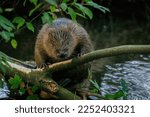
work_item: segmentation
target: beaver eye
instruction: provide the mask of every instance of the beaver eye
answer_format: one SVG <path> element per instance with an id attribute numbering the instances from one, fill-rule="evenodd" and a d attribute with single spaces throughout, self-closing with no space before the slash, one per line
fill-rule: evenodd
<path id="1" fill-rule="evenodd" d="M 56 51 L 58 54 L 60 50 L 58 49 L 56 49 Z"/>

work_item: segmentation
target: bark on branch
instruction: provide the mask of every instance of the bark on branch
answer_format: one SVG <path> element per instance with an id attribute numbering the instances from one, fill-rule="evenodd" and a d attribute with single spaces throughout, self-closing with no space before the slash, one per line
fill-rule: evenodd
<path id="1" fill-rule="evenodd" d="M 149 53 L 150 55 L 150 45 L 124 45 L 122 46 L 114 47 L 98 50 L 96 50 L 92 52 L 86 54 L 80 57 L 75 58 L 61 62 L 50 65 L 49 64 L 49 68 L 42 71 L 43 72 L 52 72 L 61 70 L 68 69 L 75 67 L 75 66 L 83 64 L 94 60 L 102 58 L 107 57 L 115 56 L 125 54 L 147 54 Z"/>

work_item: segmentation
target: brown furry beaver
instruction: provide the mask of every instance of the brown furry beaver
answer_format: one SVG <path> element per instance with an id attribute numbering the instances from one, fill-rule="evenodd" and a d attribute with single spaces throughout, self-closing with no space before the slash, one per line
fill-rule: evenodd
<path id="1" fill-rule="evenodd" d="M 42 68 L 46 66 L 47 64 L 62 61 L 73 57 L 82 55 L 87 53 L 93 50 L 93 47 L 88 34 L 85 29 L 78 24 L 74 22 L 69 19 L 64 18 L 60 18 L 55 20 L 54 20 L 51 25 L 45 24 L 40 31 L 37 37 L 36 43 L 35 46 L 35 60 L 38 68 Z M 89 64 L 84 64 L 86 65 L 80 65 L 72 69 L 66 71 L 66 70 L 56 72 L 52 74 L 51 74 L 53 79 L 59 83 L 60 82 L 65 82 L 62 80 L 71 79 L 71 84 L 69 80 L 69 87 L 70 85 L 72 89 L 76 89 L 76 84 L 80 83 L 86 80 L 88 72 Z M 87 83 L 85 83 L 85 87 L 87 87 L 90 85 Z"/>
<path id="2" fill-rule="evenodd" d="M 51 63 L 59 62 L 60 61 L 71 58 L 75 56 L 82 55 L 89 52 L 93 50 L 93 47 L 89 38 L 89 36 L 84 28 L 82 27 L 78 24 L 69 19 L 65 18 L 59 18 L 55 20 L 54 20 L 51 25 L 45 24 L 40 31 L 37 37 L 36 43 L 35 46 L 35 60 L 38 68 L 41 68 L 45 66 L 46 64 Z"/>

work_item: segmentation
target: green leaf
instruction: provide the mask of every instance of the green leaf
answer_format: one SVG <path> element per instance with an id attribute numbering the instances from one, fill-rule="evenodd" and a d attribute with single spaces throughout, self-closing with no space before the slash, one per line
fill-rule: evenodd
<path id="1" fill-rule="evenodd" d="M 17 48 L 17 41 L 14 39 L 12 39 L 11 42 L 12 47 L 15 49 Z"/>
<path id="2" fill-rule="evenodd" d="M 24 7 L 26 4 L 27 0 L 24 0 L 23 5 Z"/>
<path id="3" fill-rule="evenodd" d="M 86 19 L 86 17 L 82 14 L 76 12 L 76 16 L 77 15 Z"/>
<path id="4" fill-rule="evenodd" d="M 60 6 L 63 11 L 66 11 L 67 7 L 67 4 L 65 3 L 61 3 Z"/>
<path id="5" fill-rule="evenodd" d="M 3 23 L 8 26 L 14 29 L 15 29 L 15 26 L 6 18 L 1 15 L 0 16 L 0 22 Z"/>
<path id="6" fill-rule="evenodd" d="M 8 26 L 6 26 L 8 25 L 2 22 L 0 22 L 0 25 L 1 27 L 9 32 L 10 32 L 14 29 L 12 27 Z"/>
<path id="7" fill-rule="evenodd" d="M 76 18 L 76 12 L 70 7 L 68 7 L 68 13 L 71 17 L 73 21 L 74 20 L 75 22 Z"/>
<path id="8" fill-rule="evenodd" d="M 94 1 L 88 1 L 87 3 L 88 5 L 100 10 L 105 13 L 106 13 L 106 11 L 110 12 L 111 11 L 107 8 L 97 4 L 97 3 L 92 2 Z"/>
<path id="9" fill-rule="evenodd" d="M 12 38 L 10 37 L 14 37 L 14 33 L 3 31 L 1 33 L 0 31 L 0 35 L 4 40 L 5 38 L 6 43 L 7 42 Z"/>
<path id="10" fill-rule="evenodd" d="M 34 32 L 34 28 L 32 23 L 28 22 L 26 24 L 27 28 L 33 32 Z"/>
<path id="11" fill-rule="evenodd" d="M 25 21 L 25 19 L 21 17 L 15 17 L 13 21 L 12 22 L 17 24 L 17 29 L 18 29 L 24 25 Z"/>
<path id="12" fill-rule="evenodd" d="M 11 89 L 15 89 L 19 88 L 20 84 L 22 81 L 21 77 L 19 75 L 15 74 L 14 78 L 12 78 L 8 80 L 11 86 Z"/>
<path id="13" fill-rule="evenodd" d="M 31 11 L 30 9 L 29 16 L 30 16 L 37 10 L 41 7 L 42 3 L 39 3 L 39 4 L 35 6 L 35 9 L 34 7 Z"/>
<path id="14" fill-rule="evenodd" d="M 85 17 L 85 13 L 91 20 L 93 18 L 93 14 L 91 10 L 89 8 L 85 7 L 82 5 L 78 3 L 75 3 L 76 8 L 80 10 L 80 12 L 81 10 L 83 14 Z"/>
<path id="15" fill-rule="evenodd" d="M 29 96 L 28 95 L 27 100 L 39 100 L 39 97 L 36 93 L 35 95 Z"/>
<path id="16" fill-rule="evenodd" d="M 39 86 L 35 85 L 32 87 L 32 92 L 35 93 L 39 88 Z"/>
<path id="17" fill-rule="evenodd" d="M 90 88 L 90 92 L 95 93 L 99 93 L 99 90 L 95 88 L 91 89 Z"/>
<path id="18" fill-rule="evenodd" d="M 26 90 L 24 88 L 20 88 L 19 92 L 21 96 L 22 95 L 25 94 Z"/>
<path id="19" fill-rule="evenodd" d="M 83 11 L 91 20 L 93 18 L 93 14 L 91 10 L 89 8 L 85 7 L 83 7 Z"/>
<path id="20" fill-rule="evenodd" d="M 42 17 L 41 17 L 43 24 L 46 23 L 47 23 L 51 24 L 52 22 L 52 17 L 46 12 L 44 12 Z"/>
<path id="21" fill-rule="evenodd" d="M 52 5 L 57 6 L 56 0 L 44 0 L 47 2 Z"/>
<path id="22" fill-rule="evenodd" d="M 30 0 L 30 2 L 34 4 L 36 7 L 38 0 Z"/>
<path id="23" fill-rule="evenodd" d="M 56 8 L 55 6 L 51 5 L 50 8 L 51 12 L 55 12 Z"/>
<path id="24" fill-rule="evenodd" d="M 104 96 L 108 99 L 118 99 L 124 96 L 124 92 L 121 90 L 119 90 L 119 91 L 113 94 L 107 94 Z"/>
<path id="25" fill-rule="evenodd" d="M 100 86 L 98 84 L 96 80 L 89 80 L 94 87 L 98 90 L 100 90 Z"/>
<path id="26" fill-rule="evenodd" d="M 11 12 L 15 9 L 13 8 L 7 8 L 3 10 L 6 12 Z"/>
<path id="27" fill-rule="evenodd" d="M 82 11 L 84 15 L 85 15 L 83 11 L 84 8 L 83 5 L 79 4 L 80 3 L 75 3 L 75 7 L 81 11 Z"/>

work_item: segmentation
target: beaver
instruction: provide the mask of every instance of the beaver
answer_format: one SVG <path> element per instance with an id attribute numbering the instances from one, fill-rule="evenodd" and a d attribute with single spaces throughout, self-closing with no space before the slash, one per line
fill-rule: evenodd
<path id="1" fill-rule="evenodd" d="M 44 25 L 39 32 L 35 45 L 35 51 L 34 55 L 37 66 L 39 68 L 45 67 L 48 64 L 50 64 L 61 61 L 77 56 L 83 55 L 93 50 L 93 47 L 90 39 L 88 34 L 84 28 L 80 25 L 77 23 L 76 23 L 69 19 L 65 18 L 59 18 L 55 20 L 54 20 L 51 25 L 47 24 Z"/>
<path id="2" fill-rule="evenodd" d="M 76 23 L 69 19 L 65 18 L 59 18 L 55 20 L 54 20 L 51 25 L 47 24 L 44 25 L 39 32 L 35 45 L 35 61 L 37 65 L 38 68 L 44 68 L 49 64 L 50 64 L 68 59 L 72 58 L 73 57 L 80 56 L 92 51 L 93 50 L 93 46 L 91 42 L 90 38 L 87 32 L 80 24 Z M 76 67 L 69 70 L 63 70 L 55 72 L 51 74 L 50 74 L 55 81 L 59 84 L 63 84 L 61 83 L 64 82 L 63 87 L 65 83 L 67 87 L 72 88 L 71 90 L 73 90 L 77 88 L 79 83 L 86 82 L 88 73 L 88 69 L 91 65 L 88 63 L 84 65 L 79 65 Z M 90 85 L 88 83 L 84 83 L 86 88 Z"/>

